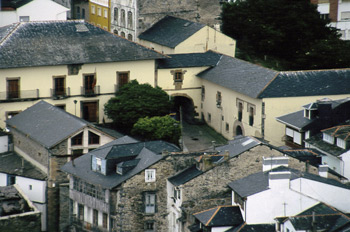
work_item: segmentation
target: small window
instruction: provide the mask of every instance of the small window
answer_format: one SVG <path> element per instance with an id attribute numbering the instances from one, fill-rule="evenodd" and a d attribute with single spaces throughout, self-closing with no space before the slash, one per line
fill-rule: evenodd
<path id="1" fill-rule="evenodd" d="M 90 131 L 88 133 L 88 144 L 90 145 L 95 144 L 99 144 L 100 142 L 100 136 L 99 136 L 96 134 Z"/>
<path id="2" fill-rule="evenodd" d="M 132 41 L 133 40 L 133 36 L 130 34 L 128 34 L 128 40 Z"/>
<path id="3" fill-rule="evenodd" d="M 64 104 L 56 104 L 55 106 L 65 111 L 66 109 L 66 105 Z"/>
<path id="4" fill-rule="evenodd" d="M 71 145 L 74 146 L 81 146 L 83 141 L 83 132 L 81 132 L 81 133 L 77 135 L 72 138 L 71 139 Z"/>
<path id="5" fill-rule="evenodd" d="M 205 97 L 205 86 L 202 85 L 201 92 L 201 100 L 204 101 Z"/>
<path id="6" fill-rule="evenodd" d="M 12 175 L 7 175 L 7 186 L 16 184 L 16 176 Z"/>
<path id="7" fill-rule="evenodd" d="M 20 98 L 20 91 L 19 82 L 20 82 L 19 78 L 10 78 L 12 79 L 7 79 L 7 99 L 13 99 Z"/>
<path id="8" fill-rule="evenodd" d="M 100 158 L 96 158 L 96 170 L 101 172 L 102 160 Z"/>
<path id="9" fill-rule="evenodd" d="M 98 16 L 101 16 L 101 8 L 99 7 L 97 8 L 98 14 Z"/>
<path id="10" fill-rule="evenodd" d="M 105 213 L 103 213 L 103 228 L 107 228 L 108 222 L 108 215 Z"/>
<path id="11" fill-rule="evenodd" d="M 104 9 L 104 17 L 107 18 L 108 18 L 108 13 L 107 9 Z"/>
<path id="12" fill-rule="evenodd" d="M 121 26 L 124 26 L 125 28 L 125 24 L 126 14 L 124 9 L 122 9 L 121 12 Z M 125 38 L 125 35 L 124 36 Z"/>
<path id="13" fill-rule="evenodd" d="M 20 111 L 8 111 L 10 112 L 6 112 L 6 119 L 9 119 L 20 113 Z"/>
<path id="14" fill-rule="evenodd" d="M 174 81 L 177 82 L 182 82 L 183 80 L 183 73 L 180 71 L 175 71 L 174 77 Z"/>
<path id="15" fill-rule="evenodd" d="M 216 103 L 217 107 L 221 107 L 222 101 L 222 96 L 220 91 L 217 91 L 216 99 Z"/>
<path id="16" fill-rule="evenodd" d="M 226 132 L 229 132 L 229 125 L 230 124 L 226 123 Z"/>
<path id="17" fill-rule="evenodd" d="M 128 28 L 132 29 L 133 25 L 133 16 L 131 11 L 129 11 L 128 14 Z"/>
<path id="18" fill-rule="evenodd" d="M 117 25 L 118 25 L 118 8 L 115 7 L 114 10 L 114 20 Z"/>
<path id="19" fill-rule="evenodd" d="M 53 80 L 53 88 L 52 97 L 59 97 L 66 96 L 65 81 L 65 77 L 63 76 L 59 77 L 54 77 Z"/>
<path id="20" fill-rule="evenodd" d="M 118 31 L 116 30 L 115 30 L 112 32 L 116 35 L 118 35 Z"/>
<path id="21" fill-rule="evenodd" d="M 94 14 L 95 14 L 95 6 L 91 6 L 91 13 Z"/>
<path id="22" fill-rule="evenodd" d="M 147 232 L 151 232 L 155 231 L 155 222 L 153 221 L 146 221 L 144 225 L 144 231 Z"/>
<path id="23" fill-rule="evenodd" d="M 84 221 L 84 205 L 80 204 L 78 204 L 78 215 L 77 215 L 79 220 L 82 221 Z"/>
<path id="24" fill-rule="evenodd" d="M 212 114 L 208 113 L 208 122 L 211 122 L 211 115 Z"/>
<path id="25" fill-rule="evenodd" d="M 85 9 L 82 8 L 82 14 L 81 18 L 84 19 L 85 19 Z"/>
<path id="26" fill-rule="evenodd" d="M 30 17 L 28 16 L 20 16 L 20 22 L 29 22 L 30 21 Z"/>
<path id="27" fill-rule="evenodd" d="M 93 224 L 94 226 L 98 226 L 98 211 L 95 209 L 93 209 Z"/>
<path id="28" fill-rule="evenodd" d="M 254 122 L 254 107 L 249 107 L 249 125 L 252 126 L 253 126 Z"/>
<path id="29" fill-rule="evenodd" d="M 145 182 L 155 182 L 156 180 L 156 170 L 154 169 L 146 169 L 145 172 Z"/>
<path id="30" fill-rule="evenodd" d="M 323 140 L 331 144 L 334 144 L 334 137 L 328 134 L 324 133 L 323 134 Z"/>
<path id="31" fill-rule="evenodd" d="M 346 149 L 346 142 L 343 140 L 339 138 L 336 139 L 337 145 L 337 146 L 341 148 Z"/>
<path id="32" fill-rule="evenodd" d="M 180 200 L 181 198 L 181 190 L 177 187 L 175 187 L 174 190 L 174 199 L 176 200 Z"/>
<path id="33" fill-rule="evenodd" d="M 242 121 L 243 113 L 243 104 L 244 103 L 240 102 L 238 104 L 238 121 Z"/>
<path id="34" fill-rule="evenodd" d="M 121 37 L 125 38 L 125 32 L 121 32 Z"/>
<path id="35" fill-rule="evenodd" d="M 350 20 L 350 11 L 343 11 L 345 12 L 341 12 L 341 20 Z"/>
<path id="36" fill-rule="evenodd" d="M 32 185 L 29 185 L 29 190 L 32 190 Z"/>
<path id="37" fill-rule="evenodd" d="M 120 89 L 123 86 L 128 83 L 129 83 L 129 72 L 117 72 L 117 86 L 116 91 Z"/>

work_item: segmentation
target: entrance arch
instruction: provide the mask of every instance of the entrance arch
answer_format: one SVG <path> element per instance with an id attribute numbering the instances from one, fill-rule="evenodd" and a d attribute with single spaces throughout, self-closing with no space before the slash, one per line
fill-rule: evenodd
<path id="1" fill-rule="evenodd" d="M 182 111 L 183 120 L 184 120 L 189 123 L 193 123 L 194 121 L 195 113 L 193 100 L 187 95 L 185 94 L 174 94 L 176 95 L 172 95 L 172 97 L 174 101 L 174 107 L 173 111 L 176 112 L 177 118 L 175 119 L 180 120 L 180 108 Z"/>

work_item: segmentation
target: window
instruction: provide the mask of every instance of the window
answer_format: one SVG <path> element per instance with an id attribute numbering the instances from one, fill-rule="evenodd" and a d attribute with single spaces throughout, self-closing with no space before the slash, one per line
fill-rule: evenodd
<path id="1" fill-rule="evenodd" d="M 19 85 L 19 78 L 15 78 L 17 79 L 8 79 L 7 82 L 7 99 L 13 99 L 20 98 Z"/>
<path id="2" fill-rule="evenodd" d="M 82 14 L 81 18 L 84 19 L 85 19 L 85 9 L 82 9 Z"/>
<path id="3" fill-rule="evenodd" d="M 97 102 L 93 101 L 95 102 L 81 102 L 82 118 L 87 121 L 92 122 L 98 122 L 98 102 L 96 101 Z"/>
<path id="4" fill-rule="evenodd" d="M 29 22 L 30 21 L 30 17 L 28 16 L 21 16 L 19 18 L 21 23 L 22 22 Z"/>
<path id="5" fill-rule="evenodd" d="M 104 9 L 104 18 L 108 18 L 108 13 L 107 9 Z"/>
<path id="6" fill-rule="evenodd" d="M 93 224 L 94 226 L 98 226 L 98 211 L 95 209 L 93 209 Z"/>
<path id="7" fill-rule="evenodd" d="M 145 172 L 145 182 L 155 182 L 156 180 L 156 170 L 154 169 L 146 169 Z"/>
<path id="8" fill-rule="evenodd" d="M 82 145 L 83 137 L 83 132 L 81 132 L 81 133 L 71 138 L 71 145 L 74 146 L 80 146 Z"/>
<path id="9" fill-rule="evenodd" d="M 345 141 L 339 138 L 336 139 L 337 145 L 337 146 L 341 148 L 346 149 L 346 145 Z"/>
<path id="10" fill-rule="evenodd" d="M 132 12 L 130 11 L 128 11 L 128 19 L 127 17 L 128 23 L 128 28 L 132 29 L 133 25 L 133 23 Z"/>
<path id="11" fill-rule="evenodd" d="M 121 37 L 125 38 L 125 32 L 121 32 Z"/>
<path id="12" fill-rule="evenodd" d="M 132 41 L 133 40 L 133 36 L 130 34 L 128 34 L 128 40 Z"/>
<path id="13" fill-rule="evenodd" d="M 249 125 L 252 126 L 253 126 L 254 122 L 254 107 L 250 106 L 249 109 Z"/>
<path id="14" fill-rule="evenodd" d="M 118 35 L 118 31 L 116 30 L 114 30 L 113 33 L 117 35 Z"/>
<path id="15" fill-rule="evenodd" d="M 96 134 L 90 131 L 88 133 L 88 143 L 89 145 L 94 144 L 99 144 L 100 142 L 100 136 L 99 136 Z"/>
<path id="16" fill-rule="evenodd" d="M 82 204 L 78 204 L 78 218 L 80 221 L 84 221 L 84 206 Z"/>
<path id="17" fill-rule="evenodd" d="M 98 14 L 97 12 L 98 16 L 101 16 L 101 8 L 99 6 L 97 9 Z"/>
<path id="18" fill-rule="evenodd" d="M 174 81 L 177 82 L 182 82 L 183 80 L 183 73 L 180 71 L 175 71 L 174 77 Z"/>
<path id="19" fill-rule="evenodd" d="M 238 104 L 238 121 L 242 121 L 243 111 L 243 104 L 244 103 L 240 102 Z"/>
<path id="20" fill-rule="evenodd" d="M 122 9 L 121 12 L 121 22 L 120 22 L 122 27 L 123 25 L 125 28 L 125 21 L 126 15 L 124 14 L 126 14 L 124 9 Z"/>
<path id="21" fill-rule="evenodd" d="M 229 132 L 229 125 L 230 124 L 226 123 L 226 132 Z"/>
<path id="22" fill-rule="evenodd" d="M 16 184 L 16 176 L 12 175 L 8 174 L 10 175 L 7 175 L 7 186 Z"/>
<path id="23" fill-rule="evenodd" d="M 32 190 L 32 185 L 29 185 L 29 190 Z"/>
<path id="24" fill-rule="evenodd" d="M 96 170 L 101 172 L 102 160 L 100 158 L 96 158 Z"/>
<path id="25" fill-rule="evenodd" d="M 92 95 L 96 94 L 95 88 L 96 86 L 96 78 L 95 74 L 88 74 L 83 76 L 83 90 L 82 94 L 85 95 Z"/>
<path id="26" fill-rule="evenodd" d="M 181 190 L 177 187 L 175 187 L 174 190 L 174 199 L 176 200 L 180 200 L 181 198 Z"/>
<path id="27" fill-rule="evenodd" d="M 320 18 L 324 20 L 328 20 L 329 18 L 329 14 L 320 14 Z"/>
<path id="28" fill-rule="evenodd" d="M 216 100 L 216 104 L 218 108 L 221 107 L 222 102 L 222 98 L 221 93 L 220 91 L 217 91 Z"/>
<path id="29" fill-rule="evenodd" d="M 156 197 L 155 193 L 151 193 L 147 192 L 145 194 L 145 213 L 149 213 L 151 214 L 155 213 L 156 201 Z"/>
<path id="30" fill-rule="evenodd" d="M 205 97 L 205 86 L 202 86 L 201 91 L 201 100 L 204 101 Z"/>
<path id="31" fill-rule="evenodd" d="M 64 96 L 66 95 L 65 86 L 65 77 L 54 77 L 53 82 L 54 80 L 53 93 L 53 97 L 57 97 Z"/>
<path id="32" fill-rule="evenodd" d="M 80 19 L 80 8 L 81 7 L 77 6 L 76 11 L 76 18 L 79 19 Z"/>
<path id="33" fill-rule="evenodd" d="M 350 11 L 344 11 L 346 12 L 341 12 L 341 20 L 350 20 Z"/>
<path id="34" fill-rule="evenodd" d="M 20 113 L 20 111 L 8 111 L 10 112 L 6 112 L 6 119 L 9 119 Z"/>
<path id="35" fill-rule="evenodd" d="M 155 231 L 155 225 L 154 221 L 146 221 L 144 225 L 144 228 L 145 232 L 151 232 Z"/>
<path id="36" fill-rule="evenodd" d="M 211 115 L 212 114 L 208 113 L 208 122 L 211 122 Z"/>
<path id="37" fill-rule="evenodd" d="M 323 134 L 323 140 L 331 144 L 334 144 L 334 137 L 328 134 L 324 133 Z"/>
<path id="38" fill-rule="evenodd" d="M 115 7 L 114 10 L 114 20 L 117 25 L 118 25 L 118 8 Z"/>
<path id="39" fill-rule="evenodd" d="M 107 221 L 108 218 L 108 215 L 105 213 L 103 213 L 103 228 L 107 228 L 108 223 L 108 219 Z"/>
<path id="40" fill-rule="evenodd" d="M 129 82 L 129 72 L 117 72 L 117 89 L 115 90 L 118 90 L 123 86 Z"/>
<path id="41" fill-rule="evenodd" d="M 72 151 L 73 159 L 74 159 L 82 155 L 83 155 L 83 149 L 75 149 L 73 150 Z"/>
<path id="42" fill-rule="evenodd" d="M 95 6 L 91 6 L 91 13 L 94 14 L 95 14 Z"/>

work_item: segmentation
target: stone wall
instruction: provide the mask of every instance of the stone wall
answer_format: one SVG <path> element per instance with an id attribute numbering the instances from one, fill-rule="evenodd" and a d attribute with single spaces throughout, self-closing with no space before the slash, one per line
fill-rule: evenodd
<path id="1" fill-rule="evenodd" d="M 6 231 L 27 232 L 40 232 L 41 230 L 41 213 L 39 212 L 33 212 L 28 213 L 24 213 L 22 214 L 3 217 L 0 218 L 0 231 Z"/>
<path id="2" fill-rule="evenodd" d="M 69 227 L 70 223 L 70 219 L 69 216 L 71 208 L 71 202 L 69 198 L 69 184 L 67 183 L 65 184 L 60 184 L 59 187 L 59 213 L 60 211 L 59 218 L 59 231 L 67 231 Z"/>

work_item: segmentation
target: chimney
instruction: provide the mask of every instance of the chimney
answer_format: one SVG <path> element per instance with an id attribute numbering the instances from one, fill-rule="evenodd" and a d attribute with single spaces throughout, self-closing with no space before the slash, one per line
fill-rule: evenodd
<path id="1" fill-rule="evenodd" d="M 270 189 L 274 189 L 289 188 L 290 179 L 291 175 L 291 172 L 287 171 L 283 171 L 285 172 L 269 172 L 269 187 Z"/>
<path id="2" fill-rule="evenodd" d="M 329 166 L 327 165 L 319 165 L 318 169 L 319 175 L 319 176 L 323 177 L 328 178 L 328 174 Z"/>
<path id="3" fill-rule="evenodd" d="M 205 171 L 213 167 L 214 165 L 211 159 L 211 155 L 210 155 L 206 153 L 202 156 L 202 158 L 200 162 L 200 170 L 204 172 Z"/>
<path id="4" fill-rule="evenodd" d="M 338 15 L 338 0 L 329 0 L 329 17 L 332 23 L 333 22 L 337 22 L 338 20 L 337 21 Z"/>
<path id="5" fill-rule="evenodd" d="M 267 158 L 263 157 L 263 171 L 268 171 L 280 166 L 288 167 L 288 163 L 289 159 L 288 157 L 271 157 Z"/>

